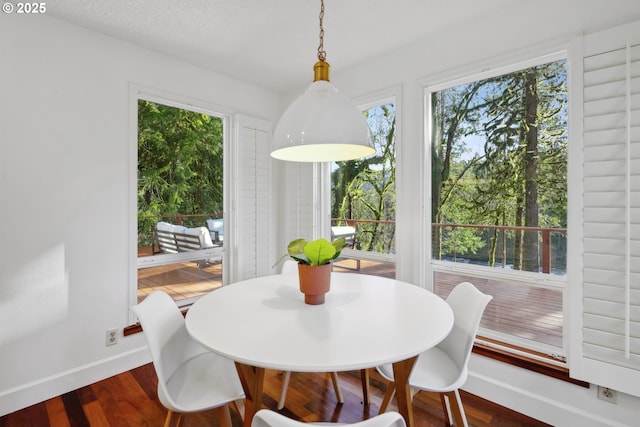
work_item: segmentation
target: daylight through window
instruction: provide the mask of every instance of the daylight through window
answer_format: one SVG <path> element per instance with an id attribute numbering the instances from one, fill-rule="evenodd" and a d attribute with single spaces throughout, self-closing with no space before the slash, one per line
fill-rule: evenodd
<path id="1" fill-rule="evenodd" d="M 395 104 L 389 103 L 370 108 L 363 112 L 369 124 L 376 153 L 367 158 L 332 164 L 331 180 L 332 196 L 332 238 L 346 237 L 350 247 L 342 252 L 343 258 L 334 264 L 335 271 L 359 271 L 364 273 L 395 278 L 395 216 L 396 210 L 395 187 L 396 183 L 395 164 L 396 123 Z"/>
<path id="2" fill-rule="evenodd" d="M 562 307 L 562 289 L 565 283 L 567 243 L 567 109 L 566 60 L 557 60 L 490 78 L 430 92 L 431 126 L 432 265 L 435 291 L 444 297 L 458 282 L 469 281 L 494 297 L 485 314 L 481 326 L 487 335 L 526 346 L 549 348 L 562 347 L 563 312 Z"/>
<path id="3" fill-rule="evenodd" d="M 141 99 L 138 103 L 138 179 L 137 183 L 138 263 L 138 302 L 155 289 L 161 289 L 168 293 L 181 305 L 190 303 L 197 297 L 222 285 L 222 246 L 224 242 L 223 199 L 223 120 L 218 117 Z"/>

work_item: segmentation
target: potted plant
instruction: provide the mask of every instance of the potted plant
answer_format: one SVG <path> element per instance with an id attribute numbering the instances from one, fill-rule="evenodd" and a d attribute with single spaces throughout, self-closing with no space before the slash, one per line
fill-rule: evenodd
<path id="1" fill-rule="evenodd" d="M 288 246 L 288 255 L 294 260 L 298 262 L 298 267 L 300 288 L 301 292 L 305 294 L 305 303 L 313 305 L 323 304 L 325 301 L 325 294 L 329 291 L 330 285 L 331 265 L 331 261 L 339 257 L 341 251 L 346 245 L 346 241 L 343 237 L 330 242 L 323 238 L 318 239 L 310 242 L 305 239 L 297 239 L 290 242 Z"/>

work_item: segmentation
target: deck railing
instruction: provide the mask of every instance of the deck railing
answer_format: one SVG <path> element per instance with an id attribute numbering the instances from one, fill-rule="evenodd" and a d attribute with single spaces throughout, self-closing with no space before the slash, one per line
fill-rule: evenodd
<path id="1" fill-rule="evenodd" d="M 441 223 L 433 223 L 433 255 L 434 259 L 507 268 L 522 269 L 518 254 L 523 252 L 517 248 L 523 244 L 522 237 L 525 233 L 536 233 L 538 236 L 534 253 L 540 272 L 548 274 L 563 274 L 566 270 L 566 228 L 555 228 Z M 349 225 L 356 228 L 356 248 L 365 250 L 372 247 L 371 251 L 389 254 L 395 253 L 395 221 L 386 221 L 332 218 L 332 225 Z M 379 246 L 370 245 L 377 240 Z"/>
<path id="2" fill-rule="evenodd" d="M 433 243 L 432 250 L 434 259 L 507 268 L 521 269 L 517 255 L 520 251 L 516 248 L 522 244 L 522 234 L 527 233 L 537 233 L 537 258 L 540 272 L 548 274 L 564 274 L 566 268 L 567 228 L 527 227 L 440 223 L 433 223 Z M 395 221 L 387 220 L 332 218 L 332 225 L 349 225 L 356 228 L 356 248 L 370 253 L 395 254 Z M 156 216 L 138 216 L 139 246 L 146 246 L 152 242 L 155 223 L 162 220 L 178 225 L 185 225 L 191 227 L 206 225 L 206 219 L 220 217 L 220 214 L 179 214 Z M 469 242 L 470 237 L 474 242 Z"/>
<path id="3" fill-rule="evenodd" d="M 534 242 L 534 246 L 528 249 L 534 259 L 534 265 L 538 266 L 539 272 L 550 274 L 564 274 L 566 270 L 566 254 L 567 244 L 566 240 L 567 228 L 554 228 L 492 225 L 446 224 L 433 223 L 434 235 L 444 235 L 448 240 L 449 244 L 444 251 L 441 246 L 438 251 L 434 247 L 434 259 L 451 259 L 460 263 L 459 257 L 465 262 L 523 270 L 522 250 L 525 233 L 537 233 L 537 238 Z M 481 243 L 482 247 L 472 250 L 463 250 L 474 245 L 461 243 L 455 234 L 459 230 L 470 230 L 476 240 Z M 433 245 L 437 245 L 436 238 Z M 469 238 L 468 234 L 464 237 Z"/>

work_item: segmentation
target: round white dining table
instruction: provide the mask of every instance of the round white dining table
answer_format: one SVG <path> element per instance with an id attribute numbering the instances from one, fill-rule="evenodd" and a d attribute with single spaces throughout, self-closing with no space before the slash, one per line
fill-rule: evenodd
<path id="1" fill-rule="evenodd" d="M 308 305 L 304 303 L 304 296 L 299 290 L 297 273 L 258 277 L 224 286 L 200 298 L 189 310 L 186 317 L 186 327 L 190 335 L 209 349 L 235 361 L 247 398 L 244 424 L 249 426 L 254 413 L 260 408 L 265 368 L 298 372 L 328 372 L 360 370 L 388 363 L 393 363 L 398 407 L 410 427 L 414 424 L 407 381 L 418 354 L 436 345 L 447 336 L 453 325 L 453 314 L 448 304 L 435 294 L 415 285 L 392 279 L 354 273 L 332 273 L 330 290 L 323 305 Z"/>

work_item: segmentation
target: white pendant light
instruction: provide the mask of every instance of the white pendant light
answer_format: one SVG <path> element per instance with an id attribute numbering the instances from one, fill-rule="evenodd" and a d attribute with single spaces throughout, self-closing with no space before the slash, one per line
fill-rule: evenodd
<path id="1" fill-rule="evenodd" d="M 318 48 L 318 61 L 314 66 L 314 81 L 303 94 L 289 105 L 275 128 L 271 156 L 281 160 L 301 162 L 314 162 L 345 161 L 365 157 L 375 153 L 372 143 L 368 124 L 361 111 L 339 92 L 329 80 L 330 65 L 325 61 L 326 53 L 323 49 L 323 31 L 324 1 L 321 0 L 320 23 L 320 44 Z"/>

